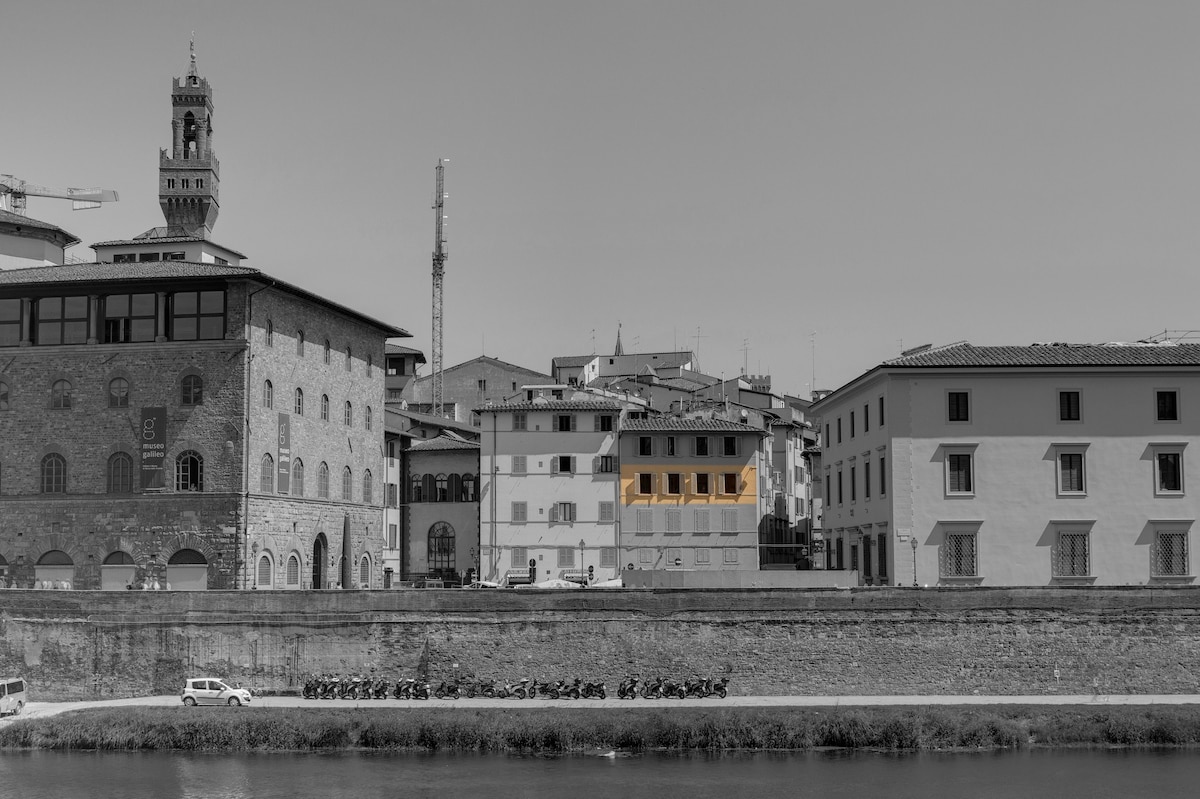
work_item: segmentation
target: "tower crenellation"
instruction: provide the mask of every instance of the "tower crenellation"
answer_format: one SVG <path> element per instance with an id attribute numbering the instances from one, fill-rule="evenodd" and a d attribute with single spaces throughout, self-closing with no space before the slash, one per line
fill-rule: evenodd
<path id="1" fill-rule="evenodd" d="M 193 39 L 189 69 L 185 76 L 172 79 L 171 147 L 160 151 L 160 177 L 159 200 L 168 228 L 178 228 L 180 235 L 209 238 L 219 213 L 219 163 L 212 148 L 213 93 L 209 82 L 198 74 Z"/>

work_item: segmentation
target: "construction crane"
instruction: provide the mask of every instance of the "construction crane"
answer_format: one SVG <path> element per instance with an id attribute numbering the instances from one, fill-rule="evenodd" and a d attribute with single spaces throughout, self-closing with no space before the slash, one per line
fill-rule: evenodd
<path id="1" fill-rule="evenodd" d="M 439 159 L 435 172 L 435 193 L 433 209 L 435 210 L 435 244 L 432 257 L 432 413 L 437 416 L 444 416 L 443 353 L 443 288 L 444 266 L 447 255 L 444 227 L 445 218 L 444 205 L 447 196 L 444 190 L 444 165 L 449 159 Z"/>
<path id="2" fill-rule="evenodd" d="M 101 203 L 119 201 L 117 191 L 97 188 L 53 188 L 35 185 L 8 174 L 2 174 L 0 178 L 0 210 L 6 210 L 24 216 L 26 212 L 26 202 L 28 196 L 68 199 L 73 200 L 73 211 L 100 207 Z"/>

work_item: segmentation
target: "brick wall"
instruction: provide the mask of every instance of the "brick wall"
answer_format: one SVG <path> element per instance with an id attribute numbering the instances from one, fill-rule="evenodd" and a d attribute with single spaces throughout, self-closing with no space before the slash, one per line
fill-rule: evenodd
<path id="1" fill-rule="evenodd" d="M 395 676 L 417 673 L 424 663 L 435 680 L 452 674 L 456 662 L 462 674 L 507 680 L 520 677 L 605 679 L 612 686 L 630 671 L 650 675 L 728 674 L 738 694 L 1091 694 L 1094 679 L 1105 693 L 1195 693 L 1200 659 L 1200 592 L 1190 588 L 1070 589 L 884 589 L 853 590 L 614 591 L 400 591 L 107 593 L 11 590 L 0 593 L 0 672 L 26 676 L 36 696 L 92 697 L 94 675 L 101 675 L 101 697 L 177 692 L 186 674 L 220 674 L 247 684 L 279 689 L 297 686 L 308 672 L 371 672 Z"/>

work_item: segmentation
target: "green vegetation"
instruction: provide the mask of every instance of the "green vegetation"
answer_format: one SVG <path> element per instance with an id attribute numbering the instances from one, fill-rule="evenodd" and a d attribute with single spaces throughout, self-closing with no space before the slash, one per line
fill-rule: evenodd
<path id="1" fill-rule="evenodd" d="M 900 750 L 1090 746 L 1193 746 L 1200 742 L 1200 709 L 1187 706 L 1110 707 L 982 706 L 924 707 L 648 709 L 468 709 L 432 712 L 406 709 L 257 708 L 245 709 L 130 707 L 80 711 L 53 716 L 18 720 L 0 728 L 0 749 L 283 751 L 358 749 L 393 750 L 438 750 L 557 753 L 598 748 L 629 750 L 806 750 L 824 746 Z"/>

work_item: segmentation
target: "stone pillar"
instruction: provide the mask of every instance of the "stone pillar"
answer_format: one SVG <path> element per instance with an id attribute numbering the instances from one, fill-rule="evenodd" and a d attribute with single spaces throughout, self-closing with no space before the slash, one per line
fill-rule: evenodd
<path id="1" fill-rule="evenodd" d="M 21 334 L 19 346 L 26 347 L 32 345 L 31 333 L 32 317 L 32 309 L 33 303 L 31 298 L 21 298 L 22 307 L 21 320 Z"/>
<path id="2" fill-rule="evenodd" d="M 167 296 L 166 292 L 161 291 L 157 293 L 157 308 L 156 331 L 155 342 L 163 342 L 167 341 L 166 328 L 166 318 Z"/>
<path id="3" fill-rule="evenodd" d="M 183 155 L 183 138 L 182 121 L 178 119 L 173 119 L 171 125 L 172 125 L 173 147 L 173 159 L 178 160 L 182 159 Z"/>
<path id="4" fill-rule="evenodd" d="M 88 334 L 86 343 L 90 345 L 94 345 L 99 343 L 99 295 L 89 295 L 88 301 L 89 303 L 89 315 Z"/>
<path id="5" fill-rule="evenodd" d="M 207 118 L 203 118 L 197 121 L 197 158 L 202 159 L 207 158 L 208 148 L 208 122 Z"/>

